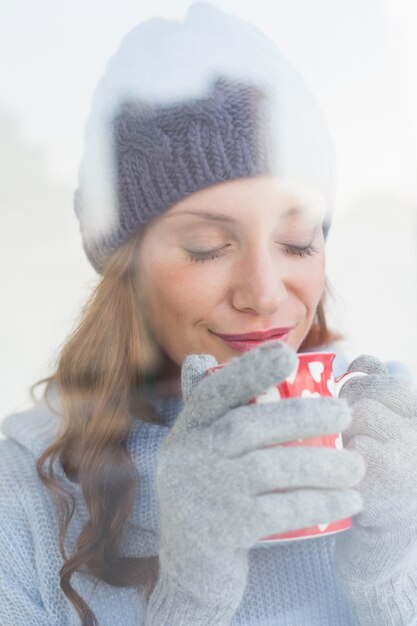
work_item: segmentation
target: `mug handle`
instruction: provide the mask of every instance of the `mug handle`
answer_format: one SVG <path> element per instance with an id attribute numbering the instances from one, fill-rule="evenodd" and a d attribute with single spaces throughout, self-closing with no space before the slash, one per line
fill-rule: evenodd
<path id="1" fill-rule="evenodd" d="M 344 374 L 340 377 L 334 381 L 335 389 L 335 397 L 338 398 L 342 388 L 346 382 L 347 382 L 353 378 L 369 375 L 367 373 L 358 371 L 359 372 L 349 372 Z"/>

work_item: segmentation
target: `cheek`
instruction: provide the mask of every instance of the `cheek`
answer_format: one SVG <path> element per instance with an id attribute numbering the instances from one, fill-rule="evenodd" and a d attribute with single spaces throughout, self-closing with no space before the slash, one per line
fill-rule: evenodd
<path id="1" fill-rule="evenodd" d="M 306 287 L 310 290 L 312 294 L 323 291 L 325 280 L 325 271 L 324 264 L 320 263 L 316 263 L 311 269 L 311 270 L 306 272 L 304 280 Z"/>
<path id="2" fill-rule="evenodd" d="M 299 297 L 309 308 L 313 307 L 315 308 L 323 292 L 325 285 L 325 268 L 324 257 L 320 256 L 319 258 L 311 259 L 312 262 L 303 266 L 297 274 L 293 283 Z"/>
<path id="3" fill-rule="evenodd" d="M 220 282 L 218 273 L 210 271 L 206 268 L 173 263 L 168 265 L 155 266 L 152 273 L 155 277 L 150 290 L 153 314 L 158 317 L 174 317 L 180 322 L 190 318 L 200 317 L 207 310 L 209 306 L 219 295 Z"/>

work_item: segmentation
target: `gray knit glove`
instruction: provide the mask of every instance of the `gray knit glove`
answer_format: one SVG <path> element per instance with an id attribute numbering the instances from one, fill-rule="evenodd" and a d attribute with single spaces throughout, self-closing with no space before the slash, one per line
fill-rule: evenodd
<path id="1" fill-rule="evenodd" d="M 193 355 L 186 358 L 182 369 L 183 409 L 161 445 L 157 463 L 156 482 L 160 508 L 160 577 L 148 603 L 145 626 L 192 626 L 229 624 L 243 596 L 248 570 L 248 551 L 260 538 L 276 533 L 332 521 L 357 513 L 362 505 L 358 492 L 350 488 L 363 478 L 365 467 L 361 455 L 349 451 L 306 447 L 263 447 L 286 441 L 343 431 L 351 421 L 348 404 L 332 398 L 290 399 L 271 403 L 245 404 L 252 398 L 293 372 L 296 364 L 296 354 L 282 342 L 270 341 L 228 362 L 223 368 L 205 376 L 206 369 L 218 363 L 210 355 Z M 289 491 L 273 493 L 277 489 Z"/>
<path id="2" fill-rule="evenodd" d="M 348 400 L 353 412 L 353 422 L 343 437 L 345 447 L 361 453 L 367 465 L 366 476 L 358 487 L 363 499 L 363 511 L 354 519 L 353 528 L 337 537 L 335 556 L 336 569 L 342 586 L 350 601 L 358 622 L 362 626 L 396 626 L 409 624 L 413 617 L 417 617 L 417 391 L 407 379 L 388 375 L 384 365 L 373 357 L 361 356 L 350 365 L 349 371 L 366 371 L 370 376 L 352 379 L 344 385 L 341 396 Z"/>

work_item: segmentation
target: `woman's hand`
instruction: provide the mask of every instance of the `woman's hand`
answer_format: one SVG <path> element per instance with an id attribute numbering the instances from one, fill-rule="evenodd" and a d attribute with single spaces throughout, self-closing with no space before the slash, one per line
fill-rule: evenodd
<path id="1" fill-rule="evenodd" d="M 371 356 L 361 356 L 350 365 L 349 371 L 365 371 L 369 376 L 355 378 L 346 383 L 341 392 L 341 397 L 347 400 L 352 410 L 352 423 L 343 435 L 344 446 L 361 454 L 367 465 L 366 475 L 358 487 L 363 500 L 363 509 L 354 519 L 352 529 L 339 535 L 336 542 L 335 565 L 342 585 L 350 599 L 359 624 L 373 626 L 388 626 L 407 625 L 417 614 L 417 391 L 409 381 L 403 378 L 388 375 L 386 368 L 381 362 Z"/>
<path id="2" fill-rule="evenodd" d="M 322 448 L 276 446 L 283 442 L 342 431 L 350 424 L 351 416 L 346 403 L 334 398 L 295 398 L 270 403 L 248 404 L 249 400 L 287 377 L 296 368 L 296 354 L 284 343 L 271 340 L 230 361 L 222 368 L 206 376 L 206 370 L 217 363 L 210 355 L 191 355 L 185 359 L 182 369 L 183 408 L 160 447 L 156 476 L 156 483 L 160 507 L 160 577 L 148 605 L 146 626 L 165 624 L 228 624 L 243 596 L 248 569 L 248 551 L 261 537 L 340 519 L 356 513 L 362 508 L 361 498 L 353 487 L 364 477 L 365 468 L 361 455 L 351 451 Z"/>

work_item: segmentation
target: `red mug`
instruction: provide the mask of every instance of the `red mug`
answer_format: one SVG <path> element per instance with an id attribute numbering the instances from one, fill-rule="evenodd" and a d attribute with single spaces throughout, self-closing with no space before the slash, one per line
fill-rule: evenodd
<path id="1" fill-rule="evenodd" d="M 367 375 L 362 372 L 347 373 L 335 380 L 333 374 L 332 367 L 335 354 L 328 352 L 308 352 L 297 354 L 298 365 L 295 371 L 284 380 L 268 389 L 249 401 L 249 403 L 265 403 L 293 397 L 317 397 L 321 396 L 338 397 L 342 386 L 353 377 Z M 272 535 L 258 540 L 262 543 L 267 542 L 272 543 L 310 538 L 333 534 L 349 529 L 353 520 L 349 517 L 337 521 L 319 524 L 311 527 Z M 330 434 L 283 443 L 274 445 L 287 446 L 307 446 L 326 447 L 340 449 L 344 448 L 341 433 Z M 222 363 L 208 370 L 210 372 L 223 367 Z"/>

